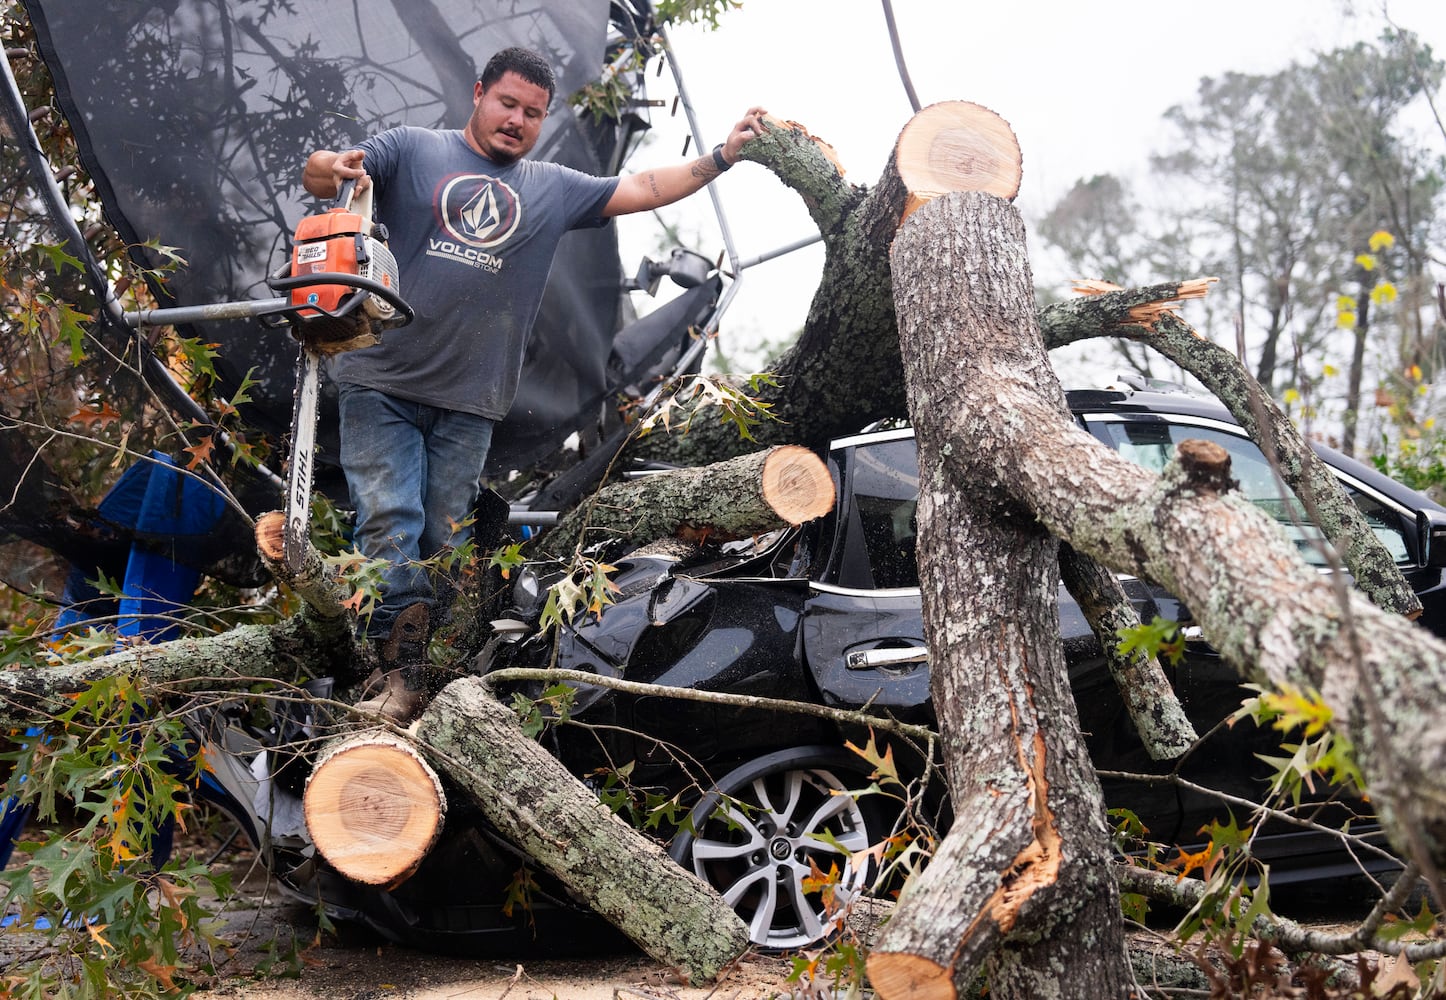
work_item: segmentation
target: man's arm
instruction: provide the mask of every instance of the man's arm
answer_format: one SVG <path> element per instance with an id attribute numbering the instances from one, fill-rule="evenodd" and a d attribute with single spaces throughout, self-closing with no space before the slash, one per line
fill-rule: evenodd
<path id="1" fill-rule="evenodd" d="M 602 212 L 604 218 L 651 210 L 680 200 L 696 192 L 717 177 L 722 171 L 711 151 L 693 161 L 655 169 L 622 178 Z M 729 166 L 736 161 L 743 144 L 762 134 L 764 109 L 754 107 L 734 127 L 718 153 Z"/>
<path id="2" fill-rule="evenodd" d="M 347 179 L 357 179 L 357 192 L 365 189 L 369 182 L 369 178 L 362 166 L 364 151 L 359 149 L 351 149 L 345 151 L 317 150 L 308 157 L 303 171 L 302 180 L 304 188 L 313 195 L 325 199 L 335 198 L 343 181 Z"/>

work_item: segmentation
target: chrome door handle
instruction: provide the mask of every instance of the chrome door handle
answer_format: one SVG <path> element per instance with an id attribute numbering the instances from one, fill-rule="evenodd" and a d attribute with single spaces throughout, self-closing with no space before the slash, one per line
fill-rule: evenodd
<path id="1" fill-rule="evenodd" d="M 894 648 L 879 648 L 850 651 L 845 658 L 845 667 L 850 670 L 859 670 L 913 663 L 928 662 L 928 648 L 920 646 Z"/>

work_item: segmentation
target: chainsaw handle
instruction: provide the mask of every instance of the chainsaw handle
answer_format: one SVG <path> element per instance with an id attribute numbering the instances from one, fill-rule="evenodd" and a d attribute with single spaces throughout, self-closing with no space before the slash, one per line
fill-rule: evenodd
<path id="1" fill-rule="evenodd" d="M 360 216 L 365 224 L 363 231 L 372 234 L 373 226 L 373 184 L 368 184 L 363 190 L 357 191 L 359 178 L 347 178 L 340 184 L 332 210 L 350 211 Z M 385 240 L 384 234 L 378 237 Z M 379 225 L 374 228 L 385 229 Z"/>
<path id="2" fill-rule="evenodd" d="M 278 292 L 285 292 L 294 288 L 324 284 L 342 285 L 376 295 L 392 306 L 400 314 L 401 320 L 389 325 L 402 326 L 409 324 L 415 317 L 414 311 L 400 296 L 395 289 L 370 278 L 343 272 L 318 272 L 299 275 L 273 275 L 267 279 L 267 286 Z M 314 304 L 296 304 L 277 315 L 288 321 L 306 321 L 305 312 L 336 318 L 344 318 L 351 315 L 365 300 L 365 296 L 351 296 L 339 309 L 331 311 Z"/>
<path id="3" fill-rule="evenodd" d="M 351 207 L 357 184 L 357 178 L 346 178 L 339 186 L 333 207 L 338 209 L 347 210 Z"/>

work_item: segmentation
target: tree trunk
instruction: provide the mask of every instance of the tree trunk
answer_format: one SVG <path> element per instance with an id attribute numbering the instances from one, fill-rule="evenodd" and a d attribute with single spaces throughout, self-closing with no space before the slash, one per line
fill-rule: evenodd
<path id="1" fill-rule="evenodd" d="M 717 893 L 672 861 L 662 848 L 617 818 L 549 753 L 525 735 L 515 716 L 493 698 L 481 679 L 465 678 L 448 684 L 435 698 L 417 723 L 417 737 L 434 764 L 470 793 L 488 820 L 505 836 L 659 962 L 679 969 L 695 986 L 711 981 L 750 946 L 747 927 Z"/>
<path id="2" fill-rule="evenodd" d="M 633 452 L 690 464 L 716 460 L 762 444 L 795 443 L 816 449 L 871 422 L 905 413 L 902 367 L 899 358 L 887 251 L 900 222 L 921 202 L 940 193 L 981 184 L 1008 198 L 1017 190 L 1021 173 L 1021 156 L 1011 130 L 996 114 L 974 103 L 954 101 L 926 107 L 905 126 L 878 183 L 872 189 L 847 184 L 831 149 L 794 123 L 772 121 L 763 136 L 743 147 L 742 156 L 769 167 L 802 197 L 822 235 L 826 251 L 824 270 L 799 341 L 775 365 L 780 385 L 761 394 L 779 421 L 768 421 L 753 430 L 756 442 L 741 441 L 732 425 L 697 420 L 687 436 L 645 440 Z"/>
<path id="3" fill-rule="evenodd" d="M 1107 871 L 1111 853 L 1101 795 L 1077 721 L 1058 631 L 1056 542 L 1016 496 L 1020 479 L 1059 471 L 1017 463 L 1010 439 L 1020 433 L 1047 433 L 1050 426 L 1015 426 L 1019 398 L 1067 423 L 1068 414 L 1038 333 L 1022 223 L 1012 206 L 988 194 L 953 194 L 921 207 L 898 233 L 892 255 L 901 339 L 920 460 L 919 553 L 925 631 L 933 654 L 931 679 L 956 822 L 912 890 L 900 903 L 868 960 L 869 975 L 880 997 L 955 998 L 986 961 L 992 997 L 1123 997 L 1130 982 L 1116 888 Z"/>
<path id="4" fill-rule="evenodd" d="M 1365 363 L 1365 352 L 1369 331 L 1370 290 L 1368 284 L 1371 274 L 1358 267 L 1356 271 L 1359 289 L 1356 298 L 1356 322 L 1352 330 L 1352 352 L 1348 372 L 1348 384 L 1345 413 L 1343 418 L 1342 449 L 1348 455 L 1355 455 L 1357 430 L 1363 413 L 1363 382 Z"/>
<path id="5" fill-rule="evenodd" d="M 1249 680 L 1266 685 L 1318 691 L 1335 713 L 1335 724 L 1352 742 L 1374 804 L 1395 849 L 1420 862 L 1427 873 L 1446 862 L 1446 729 L 1439 725 L 1439 707 L 1446 699 L 1446 643 L 1375 606 L 1336 577 L 1324 577 L 1306 564 L 1270 518 L 1228 489 L 1228 473 L 1208 465 L 1173 465 L 1157 477 L 1106 448 L 1047 404 L 1028 397 L 1013 397 L 1009 423 L 989 445 L 1032 473 L 1018 480 L 1019 498 L 1053 534 L 1114 570 L 1153 580 L 1189 605 L 1209 642 Z"/>
<path id="6" fill-rule="evenodd" d="M 690 467 L 653 474 L 609 486 L 581 505 L 539 541 L 542 554 L 565 558 L 578 546 L 611 534 L 644 542 L 674 536 L 693 543 L 708 538 L 718 541 L 732 540 L 813 520 L 833 509 L 834 487 L 826 466 L 811 450 L 794 445 L 786 445 L 702 467 Z"/>

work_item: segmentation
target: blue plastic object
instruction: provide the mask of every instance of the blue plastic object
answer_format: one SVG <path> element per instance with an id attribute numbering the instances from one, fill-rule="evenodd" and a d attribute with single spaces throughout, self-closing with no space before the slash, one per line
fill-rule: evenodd
<path id="1" fill-rule="evenodd" d="M 175 615 L 193 598 L 202 573 L 171 558 L 186 544 L 186 538 L 204 535 L 213 529 L 225 510 L 223 497 L 205 482 L 178 469 L 171 457 L 153 450 L 149 459 L 127 469 L 98 506 L 102 522 L 134 533 L 124 568 L 120 600 L 100 593 L 92 581 L 101 573 L 118 574 L 120 567 L 72 565 L 62 598 L 65 606 L 53 629 L 57 636 L 96 620 L 115 619 L 119 635 L 160 643 L 180 634 Z M 31 810 L 12 797 L 0 805 L 0 870 L 5 867 Z M 157 866 L 169 856 L 172 832 L 168 823 L 150 847 Z M 30 729 L 26 735 L 39 736 L 39 729 Z"/>

